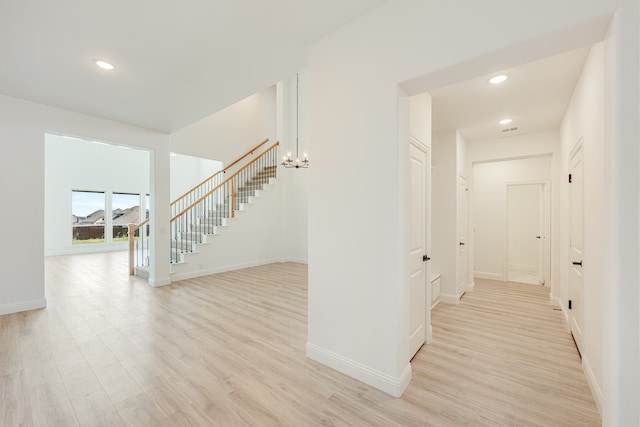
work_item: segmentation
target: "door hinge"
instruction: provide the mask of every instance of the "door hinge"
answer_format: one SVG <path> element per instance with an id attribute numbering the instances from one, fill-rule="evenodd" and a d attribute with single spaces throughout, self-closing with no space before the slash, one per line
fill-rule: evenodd
<path id="1" fill-rule="evenodd" d="M 572 183 L 572 174 L 568 174 L 568 182 L 571 183 Z"/>
<path id="2" fill-rule="evenodd" d="M 568 300 L 568 309 L 571 310 L 572 308 L 572 300 Z"/>

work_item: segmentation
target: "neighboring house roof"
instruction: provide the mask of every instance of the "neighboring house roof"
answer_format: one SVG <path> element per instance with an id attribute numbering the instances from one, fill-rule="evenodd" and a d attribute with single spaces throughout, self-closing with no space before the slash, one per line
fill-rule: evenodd
<path id="1" fill-rule="evenodd" d="M 113 219 L 112 223 L 115 225 L 119 225 L 134 224 L 139 222 L 140 215 L 139 213 L 140 209 L 139 206 L 135 206 L 127 209 L 117 209 L 113 211 Z"/>
<path id="2" fill-rule="evenodd" d="M 83 217 L 72 215 L 72 220 L 76 217 L 76 221 L 72 223 L 87 225 L 92 224 L 97 224 L 104 223 L 104 210 L 99 210 L 92 213 L 85 217 Z"/>
<path id="3" fill-rule="evenodd" d="M 117 209 L 113 210 L 112 221 L 112 225 L 119 225 L 136 224 L 140 222 L 140 206 L 135 206 L 127 209 Z M 72 224 L 87 225 L 95 224 L 100 225 L 105 224 L 105 214 L 104 210 L 98 210 L 85 217 L 74 215 L 72 215 Z M 146 216 L 148 218 L 148 210 Z"/>

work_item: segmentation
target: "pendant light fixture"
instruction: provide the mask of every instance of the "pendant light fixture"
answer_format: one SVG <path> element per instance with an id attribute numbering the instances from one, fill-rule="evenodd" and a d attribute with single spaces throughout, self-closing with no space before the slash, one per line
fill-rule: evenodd
<path id="1" fill-rule="evenodd" d="M 286 156 L 283 157 L 282 165 L 286 168 L 309 168 L 309 161 L 307 153 L 303 153 L 303 157 L 300 161 L 299 152 L 299 76 L 296 72 L 296 156 L 295 161 L 291 156 L 291 152 L 288 152 Z"/>

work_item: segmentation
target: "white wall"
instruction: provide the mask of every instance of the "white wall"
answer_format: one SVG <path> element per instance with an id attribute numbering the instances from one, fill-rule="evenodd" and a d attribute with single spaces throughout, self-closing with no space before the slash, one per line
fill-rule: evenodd
<path id="1" fill-rule="evenodd" d="M 145 195 L 150 193 L 150 158 L 148 150 L 125 149 L 115 145 L 94 144 L 88 141 L 71 140 L 59 135 L 47 134 L 45 138 L 45 197 L 44 201 L 45 221 L 45 256 L 113 250 L 126 250 L 127 246 L 126 242 L 94 245 L 73 245 L 71 238 L 72 232 L 71 215 L 72 201 L 72 190 L 81 190 L 128 193 Z"/>
<path id="2" fill-rule="evenodd" d="M 408 230 L 404 222 L 408 206 L 401 169 L 406 157 L 401 138 L 409 121 L 403 118 L 403 98 L 495 70 L 537 59 L 587 44 L 602 37 L 604 28 L 617 4 L 606 0 L 557 2 L 546 0 L 524 7 L 522 3 L 494 0 L 477 3 L 441 2 L 437 3 L 414 0 L 392 0 L 315 43 L 309 51 L 310 94 L 312 101 L 310 115 L 310 144 L 315 162 L 309 178 L 309 328 L 307 354 L 311 357 L 393 394 L 401 393 L 410 375 L 405 330 L 407 282 L 402 256 Z M 624 35 L 627 44 L 615 57 L 637 56 L 637 26 L 635 21 L 627 25 L 636 31 Z M 620 71 L 625 80 L 637 83 L 638 75 Z M 352 192 L 344 189 L 375 188 L 376 192 Z M 616 101 L 634 111 L 618 92 Z M 624 1 L 625 8 L 629 7 L 638 17 L 635 4 Z M 332 215 L 338 205 L 345 215 Z"/>
<path id="3" fill-rule="evenodd" d="M 0 140 L 5 141 L 4 147 L 3 166 L 0 170 L 0 195 L 5 205 L 20 208 L 21 222 L 30 226 L 29 239 L 24 239 L 24 228 L 9 226 L 16 222 L 16 212 L 11 209 L 3 209 L 0 215 L 4 238 L 11 242 L 0 249 L 0 266 L 4 273 L 3 286 L 0 286 L 0 315 L 45 306 L 44 267 L 45 181 L 45 132 L 49 132 L 118 143 L 151 151 L 152 206 L 151 210 L 152 244 L 157 256 L 155 263 L 151 266 L 151 281 L 154 285 L 169 283 L 168 236 L 166 226 L 161 225 L 168 223 L 168 209 L 159 208 L 169 204 L 168 147 L 169 139 L 167 135 L 135 127 L 0 95 Z"/>
<path id="4" fill-rule="evenodd" d="M 242 155 L 248 150 L 263 140 L 269 137 L 274 144 L 276 131 L 275 126 L 275 86 L 251 96 L 176 132 L 171 135 L 171 152 L 221 161 L 226 165 Z"/>
<path id="5" fill-rule="evenodd" d="M 584 178 L 584 237 L 583 262 L 583 306 L 584 314 L 582 361 L 599 406 L 602 404 L 603 372 L 603 349 L 604 341 L 602 321 L 605 314 L 603 303 L 604 295 L 608 290 L 603 260 L 607 255 L 603 246 L 606 230 L 604 226 L 605 217 L 604 156 L 605 147 L 604 116 L 604 44 L 600 43 L 592 47 L 561 126 L 562 166 L 565 175 L 569 173 L 569 154 L 580 139 L 583 144 Z M 564 179 L 560 186 L 563 214 L 560 219 L 561 239 L 561 247 L 569 248 L 569 183 Z M 560 295 L 563 309 L 567 311 L 569 270 L 570 260 L 567 251 L 560 251 Z"/>
<path id="6" fill-rule="evenodd" d="M 182 154 L 173 153 L 170 157 L 170 177 L 171 188 L 170 193 L 172 201 L 179 197 L 223 168 L 223 163 L 219 161 L 196 157 Z"/>
<path id="7" fill-rule="evenodd" d="M 548 154 L 541 157 L 533 157 L 501 161 L 481 162 L 473 164 L 472 192 L 473 227 L 475 231 L 473 242 L 475 277 L 496 280 L 504 280 L 508 262 L 506 249 L 507 239 L 507 183 L 538 181 L 551 181 L 552 173 L 552 157 Z M 520 142 L 527 140 L 531 143 L 532 151 L 536 151 L 536 147 L 544 145 L 544 138 L 554 138 L 555 132 L 536 136 L 529 135 L 525 138 L 520 138 Z M 505 149 L 503 155 L 508 155 L 508 149 L 515 138 L 508 138 L 494 142 L 502 141 Z M 477 151 L 476 143 L 486 145 L 480 142 L 469 144 Z M 550 236 L 553 242 L 554 235 Z"/>
<path id="8" fill-rule="evenodd" d="M 308 195 L 309 169 L 288 169 L 280 167 L 278 172 L 279 180 L 278 185 L 282 188 L 281 197 L 280 218 L 282 249 L 283 260 L 287 260 L 306 263 L 308 259 Z M 293 158 L 296 154 L 296 121 L 298 125 L 297 129 L 299 152 L 300 157 L 306 152 L 310 156 L 311 168 L 314 167 L 315 159 L 309 149 L 308 118 L 309 104 L 308 81 L 308 74 L 306 69 L 301 69 L 299 73 L 299 87 L 296 95 L 296 75 L 290 76 L 282 82 L 282 106 L 279 111 L 282 116 L 282 129 L 279 139 L 281 143 L 280 148 L 280 155 L 284 156 L 289 150 Z M 297 119 L 296 116 L 296 98 L 298 98 Z"/>
<path id="9" fill-rule="evenodd" d="M 432 214 L 433 246 L 432 267 L 434 272 L 441 274 L 441 301 L 449 303 L 458 303 L 458 252 L 459 248 L 458 211 L 459 190 L 458 185 L 460 175 L 466 177 L 464 165 L 466 143 L 458 131 L 447 131 L 433 135 L 433 156 L 432 160 L 433 170 L 433 185 Z"/>

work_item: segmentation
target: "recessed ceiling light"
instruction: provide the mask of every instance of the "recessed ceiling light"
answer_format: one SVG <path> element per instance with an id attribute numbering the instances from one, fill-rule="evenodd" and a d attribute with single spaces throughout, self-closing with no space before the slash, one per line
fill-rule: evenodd
<path id="1" fill-rule="evenodd" d="M 501 125 L 505 125 L 510 124 L 513 120 L 509 118 L 507 118 L 500 120 L 498 123 Z"/>
<path id="2" fill-rule="evenodd" d="M 509 76 L 505 75 L 497 75 L 488 80 L 490 84 L 498 84 L 503 82 L 507 80 Z"/>
<path id="3" fill-rule="evenodd" d="M 101 60 L 96 60 L 95 63 L 97 66 L 103 69 L 108 70 L 114 70 L 115 68 L 115 66 L 108 62 Z"/>

